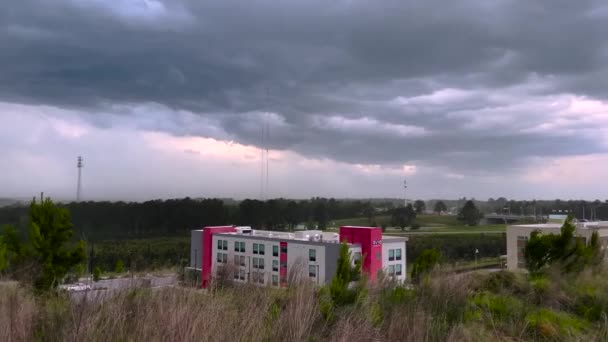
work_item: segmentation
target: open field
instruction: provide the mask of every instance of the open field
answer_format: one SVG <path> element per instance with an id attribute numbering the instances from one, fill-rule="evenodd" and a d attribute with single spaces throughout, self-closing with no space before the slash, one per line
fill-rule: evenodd
<path id="1" fill-rule="evenodd" d="M 452 215 L 418 215 L 416 221 L 422 227 L 418 230 L 408 230 L 402 231 L 399 229 L 387 229 L 387 234 L 404 235 L 442 233 L 450 234 L 473 233 L 502 233 L 506 231 L 506 225 L 502 224 L 498 225 L 487 225 L 469 226 L 463 225 Z M 368 218 L 354 218 L 330 221 L 330 229 L 337 229 L 341 226 L 349 225 L 358 226 L 365 226 L 370 224 Z M 390 215 L 381 215 L 374 218 L 376 225 L 380 226 L 385 225 L 390 228 Z"/>

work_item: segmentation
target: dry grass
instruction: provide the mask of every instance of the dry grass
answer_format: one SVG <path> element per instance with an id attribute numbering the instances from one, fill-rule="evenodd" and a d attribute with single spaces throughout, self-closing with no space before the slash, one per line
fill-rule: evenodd
<path id="1" fill-rule="evenodd" d="M 469 320 L 466 316 L 472 298 L 484 282 L 472 276 L 437 273 L 428 278 L 414 291 L 401 288 L 388 281 L 382 281 L 368 287 L 365 296 L 354 305 L 335 308 L 333 318 L 328 320 L 321 315 L 319 291 L 308 282 L 297 282 L 286 290 L 249 286 L 234 286 L 218 285 L 207 291 L 190 288 L 138 289 L 126 290 L 102 297 L 93 291 L 79 298 L 70 298 L 65 295 L 50 295 L 35 297 L 29 289 L 19 287 L 14 283 L 0 284 L 0 341 L 285 341 L 495 341 L 511 341 L 541 338 L 524 330 L 525 324 L 501 320 L 487 311 L 483 319 Z M 513 290 L 513 281 L 506 277 L 505 286 L 495 293 L 506 296 L 511 295 L 530 300 L 530 309 L 542 304 L 554 306 L 547 298 L 553 296 L 558 298 L 564 308 L 573 307 L 577 299 L 573 297 L 564 303 L 565 295 L 588 289 L 582 284 L 571 284 L 558 292 L 550 287 L 535 304 L 529 288 Z M 578 337 L 558 338 L 554 340 L 604 340 L 608 335 L 608 322 L 604 318 Z M 580 277 L 585 286 L 592 285 L 602 299 L 608 296 L 602 294 L 607 288 L 606 282 L 591 274 L 585 274 Z"/>

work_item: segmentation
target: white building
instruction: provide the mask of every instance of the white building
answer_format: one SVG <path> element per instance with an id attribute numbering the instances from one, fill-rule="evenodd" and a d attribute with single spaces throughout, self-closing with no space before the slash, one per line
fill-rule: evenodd
<path id="1" fill-rule="evenodd" d="M 340 248 L 340 242 L 346 242 L 354 262 L 361 259 L 362 270 L 373 281 L 381 270 L 398 281 L 406 280 L 406 237 L 382 236 L 381 228 L 369 227 L 341 227 L 339 233 L 331 233 L 313 230 L 292 233 L 271 231 L 254 230 L 248 227 L 224 226 L 220 227 L 208 227 L 192 231 L 190 268 L 201 272 L 201 285 L 205 288 L 214 277 L 227 276 L 234 281 L 285 287 L 292 277 L 305 277 L 320 285 L 330 282 L 336 271 Z"/>
<path id="2" fill-rule="evenodd" d="M 539 231 L 543 234 L 559 234 L 566 216 L 552 216 L 549 223 L 541 224 L 513 225 L 507 227 L 507 268 L 512 270 L 521 269 L 525 269 L 525 263 L 524 250 L 527 243 L 532 232 Z M 589 243 L 591 237 L 594 231 L 598 232 L 600 243 L 602 250 L 608 249 L 608 221 L 601 222 L 580 222 L 576 223 L 576 229 L 575 234 L 580 237 L 585 239 L 585 243 Z"/>

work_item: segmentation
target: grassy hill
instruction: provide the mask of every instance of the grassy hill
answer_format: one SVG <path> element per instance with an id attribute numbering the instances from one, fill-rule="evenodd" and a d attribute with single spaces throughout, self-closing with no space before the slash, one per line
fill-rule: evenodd
<path id="1" fill-rule="evenodd" d="M 87 300 L 65 294 L 36 295 L 26 287 L 0 282 L 0 341 L 7 341 L 529 341 L 608 341 L 608 281 L 600 270 L 574 275 L 551 273 L 533 276 L 512 272 L 454 274 L 435 271 L 418 286 L 402 286 L 386 281 L 371 287 L 355 287 L 357 302 L 339 303 L 332 300 L 326 291 L 313 287 L 310 282 L 292 283 L 288 291 L 267 287 L 226 285 L 206 290 L 184 287 L 153 289 L 131 289 L 102 294 L 99 290 L 87 293 Z"/>

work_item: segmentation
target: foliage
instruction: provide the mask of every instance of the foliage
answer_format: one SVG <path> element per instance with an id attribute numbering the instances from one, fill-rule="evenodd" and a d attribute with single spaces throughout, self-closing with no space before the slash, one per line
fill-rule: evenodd
<path id="1" fill-rule="evenodd" d="M 587 323 L 580 319 L 570 314 L 562 312 L 557 312 L 549 309 L 544 308 L 536 310 L 527 315 L 525 319 L 529 327 L 534 330 L 533 332 L 537 333 L 544 337 L 548 337 L 555 338 L 559 336 L 574 337 L 580 334 L 582 330 L 586 328 Z"/>
<path id="2" fill-rule="evenodd" d="M 324 230 L 327 228 L 328 218 L 326 204 L 322 201 L 318 201 L 315 206 L 314 211 L 314 219 L 317 223 L 317 225 L 318 229 Z"/>
<path id="3" fill-rule="evenodd" d="M 307 282 L 297 283 L 286 290 L 244 285 L 201 292 L 195 289 L 176 287 L 160 289 L 131 289 L 115 291 L 101 300 L 81 300 L 62 294 L 33 295 L 28 287 L 0 284 L 0 340 L 85 341 L 117 340 L 122 341 L 149 340 L 189 341 L 194 340 L 277 341 L 495 341 L 606 341 L 608 336 L 608 322 L 605 318 L 606 307 L 592 303 L 608 303 L 608 284 L 604 274 L 586 271 L 578 275 L 549 274 L 545 276 L 554 287 L 548 295 L 554 300 L 542 303 L 531 300 L 534 289 L 526 283 L 540 278 L 504 271 L 499 275 L 479 273 L 474 275 L 434 272 L 420 285 L 407 287 L 388 281 L 366 287 L 367 295 L 351 304 L 338 305 L 331 300 L 328 287 L 316 289 Z M 167 311 L 175 318 L 167 320 Z M 481 288 L 479 284 L 494 285 Z M 596 311 L 591 315 L 588 309 Z"/>
<path id="4" fill-rule="evenodd" d="M 483 313 L 486 312 L 492 316 L 492 319 L 499 320 L 519 319 L 519 315 L 524 311 L 524 303 L 516 297 L 505 295 L 494 294 L 490 292 L 483 292 L 474 296 L 470 301 L 473 307 L 472 311 L 469 314 L 474 317 L 483 317 Z"/>
<path id="5" fill-rule="evenodd" d="M 419 230 L 421 228 L 420 224 L 416 223 L 413 223 L 410 227 L 411 230 Z"/>
<path id="6" fill-rule="evenodd" d="M 93 273 L 92 271 L 93 279 L 94 281 L 98 281 L 102 278 L 101 277 L 102 272 L 100 267 L 98 266 L 97 266 L 93 268 Z"/>
<path id="7" fill-rule="evenodd" d="M 4 270 L 7 266 L 8 265 L 7 254 L 7 247 L 3 240 L 2 236 L 0 236 L 0 272 Z"/>
<path id="8" fill-rule="evenodd" d="M 498 257 L 502 255 L 506 254 L 506 238 L 505 234 L 485 234 L 436 234 L 414 235 L 409 237 L 406 252 L 408 261 L 416 260 L 423 251 L 427 249 L 434 249 L 438 250 L 444 262 L 467 261 L 473 261 L 475 258 L 475 249 L 479 250 L 478 258 Z"/>
<path id="9" fill-rule="evenodd" d="M 9 225 L 5 225 L 3 231 L 3 237 L 4 243 L 6 247 L 6 256 L 8 264 L 18 264 L 24 261 L 25 258 L 29 255 L 31 251 L 29 250 L 27 245 L 23 244 L 20 239 L 17 232 L 13 227 Z"/>
<path id="10" fill-rule="evenodd" d="M 437 201 L 434 206 L 434 210 L 433 211 L 438 214 L 439 214 L 443 212 L 447 211 L 447 207 L 445 203 L 442 201 Z"/>
<path id="11" fill-rule="evenodd" d="M 565 272 L 582 271 L 588 265 L 597 265 L 601 260 L 601 254 L 597 232 L 593 232 L 589 245 L 586 245 L 583 238 L 575 236 L 576 227 L 573 221 L 573 217 L 570 216 L 564 223 L 560 230 L 560 234 L 543 234 L 539 231 L 535 231 L 531 233 L 529 240 L 524 250 L 524 254 L 528 270 L 532 272 L 538 272 L 555 263 L 559 263 L 562 268 Z"/>
<path id="12" fill-rule="evenodd" d="M 409 204 L 405 207 L 399 207 L 392 210 L 391 215 L 391 223 L 393 226 L 401 228 L 402 230 L 406 227 L 411 225 L 415 221 L 416 217 L 416 213 L 411 204 Z"/>
<path id="13" fill-rule="evenodd" d="M 367 219 L 367 224 L 371 226 L 375 226 L 374 222 L 375 214 L 375 208 L 370 204 L 366 207 L 364 208 L 363 213 L 364 217 L 368 218 Z"/>
<path id="14" fill-rule="evenodd" d="M 414 203 L 414 207 L 417 214 L 423 214 L 426 209 L 426 203 L 422 200 L 416 200 Z"/>
<path id="15" fill-rule="evenodd" d="M 427 249 L 422 252 L 415 260 L 412 266 L 412 271 L 411 276 L 412 280 L 416 282 L 420 280 L 421 276 L 430 271 L 439 263 L 440 259 L 440 255 L 438 251 L 434 249 Z"/>
<path id="16" fill-rule="evenodd" d="M 48 198 L 38 205 L 34 199 L 30 206 L 30 240 L 35 260 L 41 265 L 41 271 L 36 280 L 34 285 L 39 289 L 44 290 L 56 287 L 70 269 L 85 260 L 85 243 L 81 241 L 74 246 L 71 242 L 73 231 L 73 227 L 70 219 L 70 215 L 67 209 L 58 207 Z"/>
<path id="17" fill-rule="evenodd" d="M 479 211 L 472 200 L 468 200 L 465 204 L 461 210 L 458 215 L 458 220 L 465 224 L 473 226 L 478 224 L 482 217 L 483 219 L 483 214 Z"/>
<path id="18" fill-rule="evenodd" d="M 125 269 L 125 267 L 124 262 L 120 259 L 118 260 L 117 261 L 114 270 L 117 273 L 124 273 Z"/>
<path id="19" fill-rule="evenodd" d="M 123 261 L 125 268 L 131 271 L 139 271 L 180 266 L 183 260 L 189 261 L 190 257 L 190 238 L 184 238 L 170 237 L 162 239 L 152 238 L 146 239 L 111 240 L 96 242 L 91 248 L 91 270 L 95 265 L 107 270 L 114 270 L 118 261 Z"/>
<path id="20" fill-rule="evenodd" d="M 351 283 L 359 279 L 361 270 L 361 263 L 357 262 L 354 267 L 352 265 L 350 252 L 347 243 L 342 243 L 340 247 L 340 252 L 337 264 L 337 269 L 329 287 L 329 291 L 332 301 L 338 305 L 344 305 L 353 303 L 357 298 L 358 293 L 355 289 L 351 288 Z"/>

